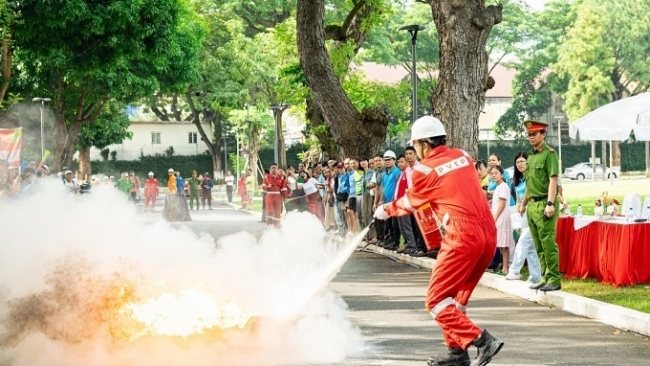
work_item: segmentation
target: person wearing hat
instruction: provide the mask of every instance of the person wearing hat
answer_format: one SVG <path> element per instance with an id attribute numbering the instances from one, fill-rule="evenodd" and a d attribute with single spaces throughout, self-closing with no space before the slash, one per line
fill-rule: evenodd
<path id="1" fill-rule="evenodd" d="M 145 198 L 144 207 L 145 211 L 150 210 L 150 212 L 155 212 L 156 200 L 159 193 L 159 182 L 154 177 L 154 172 L 148 172 L 148 178 L 145 182 L 145 189 L 144 187 Z"/>
<path id="2" fill-rule="evenodd" d="M 283 199 L 286 199 L 289 195 L 289 189 L 285 178 L 279 173 L 277 163 L 272 163 L 269 170 L 269 174 L 266 174 L 263 180 L 262 189 L 266 192 L 265 205 L 266 221 L 269 226 L 279 227 L 280 225 Z"/>
<path id="3" fill-rule="evenodd" d="M 379 219 L 410 215 L 415 211 L 438 224 L 437 233 L 444 228 L 444 235 L 437 258 L 437 263 L 432 273 L 426 298 L 425 307 L 440 326 L 448 349 L 447 353 L 429 358 L 428 366 L 455 365 L 470 365 L 468 349 L 472 345 L 478 348 L 478 354 L 470 366 L 485 366 L 499 352 L 504 343 L 473 323 L 465 313 L 470 296 L 495 254 L 497 237 L 495 221 L 488 206 L 471 158 L 464 150 L 446 147 L 447 135 L 441 121 L 431 116 L 424 116 L 415 121 L 412 127 L 411 141 L 421 161 L 414 169 L 412 177 L 412 186 L 402 198 L 378 207 L 374 216 Z M 422 230 L 427 242 L 429 231 Z"/>
<path id="4" fill-rule="evenodd" d="M 199 193 L 201 182 L 202 181 L 198 178 L 198 174 L 196 170 L 193 170 L 191 174 L 191 178 L 188 179 L 187 182 L 189 186 L 189 196 L 190 210 L 194 209 L 193 208 L 193 202 L 197 203 L 196 204 L 196 210 L 200 209 L 199 208 Z"/>
<path id="5" fill-rule="evenodd" d="M 384 171 L 381 177 L 381 196 L 378 201 L 385 203 L 389 203 L 394 200 L 397 188 L 398 179 L 402 171 L 396 166 L 397 156 L 392 150 L 386 150 L 383 155 Z M 384 232 L 384 242 L 378 245 L 384 248 L 391 250 L 397 250 L 399 246 L 400 236 L 399 226 L 396 218 L 392 217 L 385 219 Z M 378 203 L 378 207 L 382 206 Z"/>
<path id="6" fill-rule="evenodd" d="M 526 186 L 525 195 L 519 209 L 520 215 L 527 211 L 527 219 L 535 247 L 540 261 L 542 278 L 539 283 L 531 285 L 531 289 L 545 291 L 555 291 L 561 289 L 561 279 L 559 271 L 559 257 L 557 245 L 555 241 L 556 235 L 556 227 L 559 211 L 559 202 L 557 198 L 559 167 L 559 158 L 554 149 L 546 144 L 545 140 L 547 133 L 548 123 L 534 121 L 524 122 L 532 149 L 527 158 L 527 168 L 525 172 Z"/>
<path id="7" fill-rule="evenodd" d="M 170 168 L 168 171 L 168 183 L 167 181 L 168 187 L 168 194 L 176 194 L 177 192 L 177 185 L 175 173 L 174 169 Z"/>
<path id="8" fill-rule="evenodd" d="M 80 188 L 79 185 L 76 180 L 73 179 L 73 174 L 71 170 L 66 170 L 64 174 L 64 178 L 63 183 L 67 190 L 71 193 L 78 193 Z"/>

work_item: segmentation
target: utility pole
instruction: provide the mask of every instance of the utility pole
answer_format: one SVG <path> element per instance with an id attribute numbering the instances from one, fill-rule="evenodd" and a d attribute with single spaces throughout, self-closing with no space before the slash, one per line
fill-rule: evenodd
<path id="1" fill-rule="evenodd" d="M 275 130 L 274 153 L 274 158 L 279 167 L 286 168 L 286 152 L 283 133 L 282 126 L 282 116 L 284 111 L 290 107 L 290 105 L 283 102 L 278 105 L 274 105 L 269 108 L 273 111 L 275 122 Z"/>

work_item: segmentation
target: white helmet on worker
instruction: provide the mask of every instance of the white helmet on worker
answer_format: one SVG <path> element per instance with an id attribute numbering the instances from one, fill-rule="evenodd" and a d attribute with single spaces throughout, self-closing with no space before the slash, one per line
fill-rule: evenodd
<path id="1" fill-rule="evenodd" d="M 150 171 L 148 174 L 148 176 L 154 176 L 154 173 Z"/>
<path id="2" fill-rule="evenodd" d="M 168 173 L 174 173 L 174 169 L 172 168 L 171 167 L 168 171 Z"/>
<path id="3" fill-rule="evenodd" d="M 411 131 L 412 131 L 411 138 L 410 142 L 413 143 L 413 141 L 436 137 L 443 136 L 447 135 L 442 122 L 438 119 L 432 116 L 423 116 L 418 119 L 413 123 Z"/>

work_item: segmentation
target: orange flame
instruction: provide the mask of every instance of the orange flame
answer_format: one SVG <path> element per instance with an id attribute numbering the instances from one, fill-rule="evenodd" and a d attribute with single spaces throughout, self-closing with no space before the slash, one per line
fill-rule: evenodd
<path id="1" fill-rule="evenodd" d="M 169 293 L 163 293 L 158 298 L 141 301 L 134 301 L 131 290 L 122 288 L 114 290 L 121 300 L 125 300 L 111 321 L 111 334 L 115 337 L 131 341 L 146 336 L 188 337 L 233 328 L 243 329 L 252 318 L 231 301 L 220 306 L 210 294 L 197 289 L 190 289 L 182 291 L 177 294 Z"/>

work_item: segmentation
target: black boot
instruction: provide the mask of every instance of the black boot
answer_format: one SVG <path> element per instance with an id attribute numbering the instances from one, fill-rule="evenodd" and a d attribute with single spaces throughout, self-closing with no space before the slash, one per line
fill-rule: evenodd
<path id="1" fill-rule="evenodd" d="M 491 360 L 500 350 L 505 343 L 497 339 L 488 333 L 487 330 L 483 330 L 482 334 L 478 338 L 473 341 L 473 345 L 478 348 L 478 353 L 477 357 L 471 364 L 471 366 L 484 366 L 488 364 Z"/>
<path id="2" fill-rule="evenodd" d="M 429 366 L 470 366 L 470 359 L 469 355 L 467 351 L 460 348 L 449 348 L 447 353 L 445 354 L 430 357 L 427 364 Z"/>

